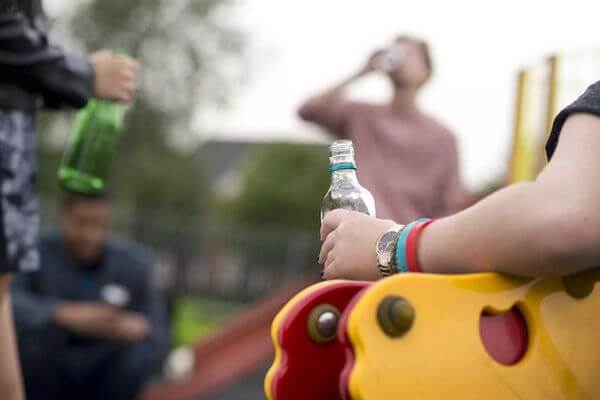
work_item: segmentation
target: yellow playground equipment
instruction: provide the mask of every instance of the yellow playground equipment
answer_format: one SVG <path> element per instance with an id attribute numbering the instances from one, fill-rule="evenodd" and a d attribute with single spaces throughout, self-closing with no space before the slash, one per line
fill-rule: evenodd
<path id="1" fill-rule="evenodd" d="M 401 274 L 372 283 L 343 281 L 322 282 L 305 289 L 289 301 L 276 317 L 271 327 L 276 357 L 265 379 L 265 390 L 268 400 L 297 400 L 494 399 L 600 399 L 600 288 L 595 288 L 600 272 L 598 268 L 567 277 L 548 279 L 524 279 L 489 273 L 468 275 Z M 542 66 L 520 72 L 513 152 L 507 182 L 533 179 L 543 164 L 542 149 L 552 119 L 557 110 L 592 83 L 566 79 L 571 76 L 576 57 L 585 57 L 579 53 L 552 57 Z M 591 70 L 600 71 L 599 58 L 594 56 Z"/>
<path id="2" fill-rule="evenodd" d="M 600 399 L 600 322 L 597 317 L 600 312 L 600 289 L 594 289 L 595 282 L 600 279 L 600 268 L 562 279 L 526 280 L 491 274 L 444 276 L 425 274 L 404 274 L 385 279 L 374 284 L 356 282 L 349 288 L 349 282 L 335 281 L 318 284 L 299 293 L 277 316 L 271 329 L 277 356 L 264 382 L 268 400 L 293 400 L 298 399 L 327 400 L 342 399 L 365 400 L 404 399 Z M 317 341 L 312 332 L 315 320 L 310 318 L 311 313 L 328 307 L 339 312 L 336 336 L 330 341 Z"/>

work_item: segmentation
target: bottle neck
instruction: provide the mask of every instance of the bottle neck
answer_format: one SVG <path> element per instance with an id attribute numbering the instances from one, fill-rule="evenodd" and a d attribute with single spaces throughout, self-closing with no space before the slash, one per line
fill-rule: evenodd
<path id="1" fill-rule="evenodd" d="M 331 173 L 333 173 L 339 171 L 351 170 L 354 171 L 356 170 L 356 165 L 354 161 L 352 160 L 344 160 L 344 161 L 333 163 L 331 163 L 329 169 Z"/>
<path id="2" fill-rule="evenodd" d="M 348 165 L 332 164 L 330 168 L 332 179 L 332 185 L 343 182 L 350 183 L 355 185 L 359 183 L 356 174 L 356 168 L 355 164 L 348 163 Z"/>
<path id="3" fill-rule="evenodd" d="M 332 184 L 334 185 L 338 183 L 345 185 L 350 184 L 357 184 L 358 182 L 356 176 L 356 164 L 352 148 L 345 151 L 330 155 L 329 162 L 329 169 L 332 175 Z"/>

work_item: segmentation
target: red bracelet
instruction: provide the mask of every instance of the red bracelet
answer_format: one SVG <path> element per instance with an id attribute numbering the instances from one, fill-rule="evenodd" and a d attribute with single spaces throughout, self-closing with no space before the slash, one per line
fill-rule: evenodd
<path id="1" fill-rule="evenodd" d="M 408 266 L 410 272 L 422 272 L 419 261 L 418 256 L 418 246 L 420 237 L 423 230 L 430 224 L 435 220 L 429 220 L 423 222 L 417 226 L 413 228 L 409 235 L 407 239 L 406 246 L 406 258 Z"/>

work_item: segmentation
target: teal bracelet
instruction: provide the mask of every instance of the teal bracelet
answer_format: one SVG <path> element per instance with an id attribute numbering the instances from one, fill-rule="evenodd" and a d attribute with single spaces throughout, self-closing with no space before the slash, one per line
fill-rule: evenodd
<path id="1" fill-rule="evenodd" d="M 410 233 L 412 230 L 414 228 L 421 223 L 429 220 L 429 218 L 420 218 L 406 225 L 399 236 L 396 247 L 396 266 L 398 273 L 405 272 L 409 272 L 409 269 L 406 254 L 406 243 Z"/>

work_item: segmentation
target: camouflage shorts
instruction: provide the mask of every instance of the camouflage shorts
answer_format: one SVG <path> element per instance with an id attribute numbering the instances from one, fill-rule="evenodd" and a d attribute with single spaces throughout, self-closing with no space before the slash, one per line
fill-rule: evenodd
<path id="1" fill-rule="evenodd" d="M 39 262 L 39 256 L 37 245 L 39 222 L 38 202 L 36 193 L 35 180 L 37 167 L 35 145 L 34 114 L 17 111 L 6 111 L 0 109 L 0 273 L 12 271 L 29 271 L 37 269 Z"/>

